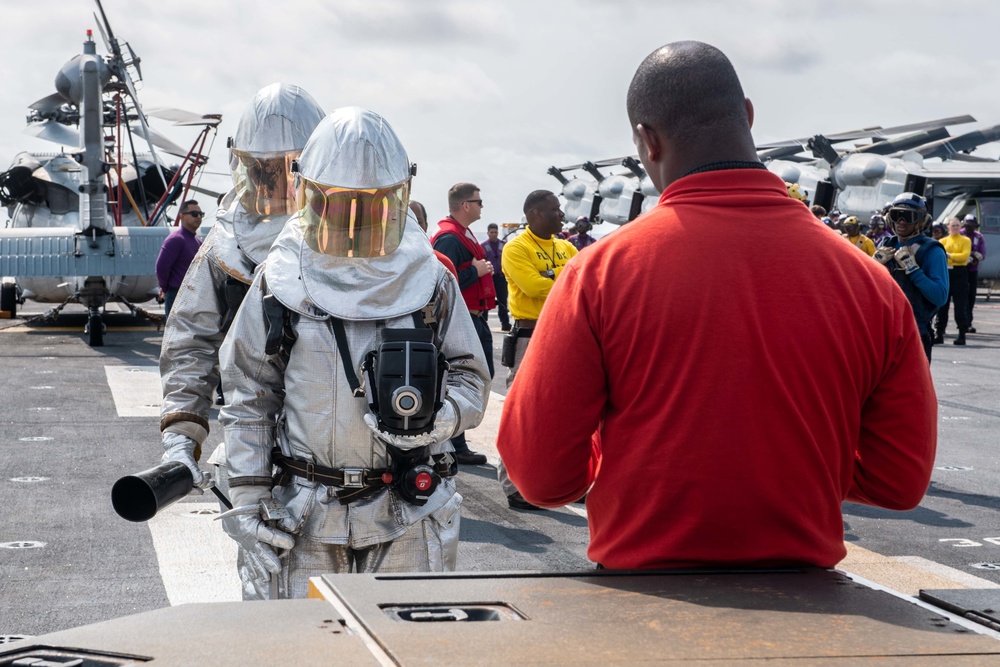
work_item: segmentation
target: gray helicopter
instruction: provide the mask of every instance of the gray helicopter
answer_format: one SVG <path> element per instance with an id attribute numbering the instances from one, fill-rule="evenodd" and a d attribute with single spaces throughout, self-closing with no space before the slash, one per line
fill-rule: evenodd
<path id="1" fill-rule="evenodd" d="M 970 153 L 982 145 L 1000 140 L 1000 124 L 950 137 L 947 127 L 976 121 L 972 116 L 967 115 L 889 128 L 868 128 L 831 135 L 820 135 L 758 146 L 758 155 L 771 171 L 790 183 L 797 183 L 812 202 L 830 210 L 839 209 L 843 215 L 854 215 L 864 222 L 901 192 L 915 192 L 927 198 L 929 208 L 936 221 L 973 214 L 977 217 L 989 248 L 1000 249 L 1000 160 L 974 156 Z M 1000 276 L 1000 253 L 994 251 L 979 265 L 980 278 L 993 279 Z M 855 144 L 844 148 L 845 143 Z"/>
<path id="2" fill-rule="evenodd" d="M 54 82 L 57 92 L 31 104 L 26 133 L 62 145 L 58 153 L 20 153 L 0 176 L 0 205 L 7 207 L 11 219 L 0 232 L 0 309 L 13 316 L 25 299 L 61 304 L 44 315 L 54 319 L 66 304 L 76 302 L 89 309 L 85 330 L 90 346 L 102 346 L 105 327 L 101 314 L 109 300 L 123 303 L 135 313 L 149 315 L 132 304 L 152 300 L 159 290 L 153 269 L 161 245 L 171 230 L 168 207 L 187 198 L 191 189 L 214 195 L 195 186 L 194 178 L 207 162 L 204 150 L 209 136 L 221 121 L 221 115 L 201 115 L 170 109 L 148 111 L 177 124 L 202 127 L 190 150 L 182 148 L 151 128 L 136 95 L 135 83 L 141 80 L 140 60 L 128 44 L 115 38 L 100 1 L 95 0 L 101 15 L 98 25 L 110 55 L 99 57 L 91 31 L 87 31 L 82 53 L 61 67 Z M 180 163 L 166 167 L 156 149 L 183 159 Z M 149 152 L 135 149 L 140 139 Z"/>
<path id="3" fill-rule="evenodd" d="M 887 128 L 876 126 L 851 131 L 758 145 L 758 155 L 771 171 L 790 183 L 798 184 L 812 202 L 866 221 L 897 195 L 908 190 L 925 195 L 936 220 L 975 214 L 990 248 L 1000 249 L 1000 161 L 969 155 L 978 146 L 1000 140 L 1000 124 L 952 137 L 947 127 L 974 122 L 974 117 L 966 115 Z M 603 222 L 616 226 L 627 223 L 656 204 L 659 194 L 634 155 L 549 169 L 548 173 L 559 180 L 567 221 L 584 215 L 597 225 Z M 980 277 L 992 279 L 1000 275 L 1000 252 L 992 252 L 980 266 Z M 845 143 L 854 144 L 846 148 L 836 148 Z"/>

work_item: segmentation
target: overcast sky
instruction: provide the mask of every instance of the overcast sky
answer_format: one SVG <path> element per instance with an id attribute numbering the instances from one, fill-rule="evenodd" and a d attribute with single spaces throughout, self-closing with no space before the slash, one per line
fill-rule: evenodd
<path id="1" fill-rule="evenodd" d="M 986 125 L 1000 123 L 1000 59 L 996 47 L 1000 4 L 990 0 L 700 0 L 481 0 L 199 0 L 103 0 L 112 28 L 142 59 L 141 101 L 146 107 L 167 106 L 223 115 L 208 170 L 226 172 L 226 137 L 232 135 L 243 107 L 258 88 L 278 80 L 303 86 L 328 112 L 342 106 L 360 105 L 381 113 L 393 126 L 419 170 L 412 194 L 426 205 L 433 222 L 446 214 L 446 192 L 454 182 L 471 181 L 480 185 L 485 203 L 483 222 L 518 222 L 524 196 L 533 189 L 560 187 L 545 169 L 633 153 L 624 100 L 626 89 L 637 66 L 649 52 L 670 41 L 693 39 L 715 44 L 730 57 L 756 110 L 754 133 L 757 143 L 876 125 L 888 126 L 968 113 Z M 55 91 L 52 81 L 62 64 L 80 51 L 86 28 L 96 28 L 93 0 L 0 0 L 5 58 L 0 59 L 0 168 L 21 150 L 48 151 L 55 146 L 22 134 L 28 104 Z M 194 138 L 161 120 L 153 125 L 181 144 Z M 202 184 L 222 189 L 228 179 L 214 176 Z M 979 149 L 978 155 L 997 156 L 996 145 Z M 98 35 L 98 53 L 107 53 Z"/>

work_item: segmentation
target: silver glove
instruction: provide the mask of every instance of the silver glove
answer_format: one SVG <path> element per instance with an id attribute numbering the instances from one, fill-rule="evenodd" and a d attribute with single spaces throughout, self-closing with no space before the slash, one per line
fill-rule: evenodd
<path id="1" fill-rule="evenodd" d="M 908 247 L 904 246 L 896 250 L 894 257 L 899 264 L 904 270 L 906 274 L 911 274 L 919 268 L 913 255 Z"/>
<path id="2" fill-rule="evenodd" d="M 203 495 L 203 490 L 212 487 L 212 479 L 209 473 L 201 471 L 194 457 L 194 452 L 198 444 L 192 439 L 182 434 L 170 432 L 162 432 L 162 443 L 165 450 L 160 463 L 165 463 L 174 461 L 182 463 L 190 469 L 193 477 L 194 487 L 191 492 L 192 495 Z"/>
<path id="3" fill-rule="evenodd" d="M 245 551 L 253 557 L 247 560 L 256 571 L 261 566 L 270 573 L 280 573 L 281 563 L 275 549 L 289 550 L 295 546 L 295 540 L 291 535 L 279 529 L 292 530 L 291 521 L 285 508 L 280 502 L 274 499 L 269 488 L 262 486 L 239 486 L 230 489 L 230 499 L 234 508 L 220 516 L 225 532 L 242 546 Z M 283 514 L 283 518 L 274 521 L 274 526 L 268 525 L 267 520 Z M 270 516 L 264 515 L 265 510 Z"/>
<path id="4" fill-rule="evenodd" d="M 977 262 L 981 261 L 985 258 L 984 257 L 983 253 L 979 252 L 972 252 L 972 255 Z"/>
<path id="5" fill-rule="evenodd" d="M 367 427 L 382 441 L 404 450 L 412 449 L 441 443 L 451 438 L 455 433 L 459 420 L 458 415 L 451 401 L 445 399 L 442 408 L 435 414 L 433 430 L 425 434 L 410 436 L 406 436 L 391 434 L 379 429 L 376 416 L 371 413 L 364 415 L 364 421 Z"/>

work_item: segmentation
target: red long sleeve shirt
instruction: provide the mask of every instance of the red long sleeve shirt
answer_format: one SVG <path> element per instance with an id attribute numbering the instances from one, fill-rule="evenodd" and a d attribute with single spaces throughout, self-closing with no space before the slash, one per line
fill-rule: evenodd
<path id="1" fill-rule="evenodd" d="M 832 567 L 845 556 L 841 502 L 848 500 L 901 510 L 916 507 L 928 487 L 936 446 L 936 397 L 910 305 L 886 270 L 817 224 L 803 204 L 788 198 L 783 181 L 766 171 L 744 169 L 700 173 L 680 179 L 667 188 L 656 208 L 569 262 L 549 296 L 505 404 L 497 445 L 513 482 L 528 501 L 546 507 L 573 502 L 593 484 L 587 502 L 591 535 L 589 558 L 611 568 L 808 564 Z"/>

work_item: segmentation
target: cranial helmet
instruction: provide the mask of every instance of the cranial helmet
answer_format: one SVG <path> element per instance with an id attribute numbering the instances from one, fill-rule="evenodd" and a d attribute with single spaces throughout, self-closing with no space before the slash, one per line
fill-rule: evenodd
<path id="1" fill-rule="evenodd" d="M 298 157 L 312 132 L 324 116 L 323 110 L 307 92 L 297 86 L 276 82 L 258 91 L 243 112 L 235 136 L 230 139 L 230 166 L 238 199 L 249 213 L 261 216 L 284 215 L 294 210 L 294 188 L 290 162 Z"/>
<path id="2" fill-rule="evenodd" d="M 860 223 L 857 217 L 852 215 L 847 217 L 840 222 L 844 227 L 852 225 L 859 225 Z"/>
<path id="3" fill-rule="evenodd" d="M 389 123 L 377 113 L 356 106 L 335 110 L 317 126 L 298 161 L 298 197 L 299 215 L 306 243 L 315 251 L 333 256 L 362 258 L 388 255 L 397 248 L 402 237 L 409 197 L 411 166 L 404 148 Z"/>
<path id="4" fill-rule="evenodd" d="M 807 196 L 804 190 L 802 190 L 798 184 L 786 182 L 786 187 L 789 197 L 803 202 L 807 200 Z"/>
<path id="5" fill-rule="evenodd" d="M 887 219 L 894 232 L 898 233 L 895 225 L 900 222 L 905 222 L 916 225 L 914 234 L 923 233 L 930 219 L 927 211 L 925 198 L 911 192 L 903 192 L 892 201 L 886 214 Z"/>

